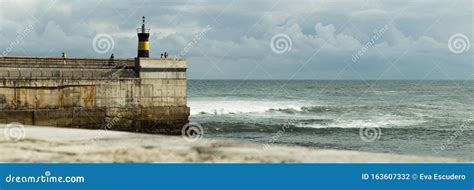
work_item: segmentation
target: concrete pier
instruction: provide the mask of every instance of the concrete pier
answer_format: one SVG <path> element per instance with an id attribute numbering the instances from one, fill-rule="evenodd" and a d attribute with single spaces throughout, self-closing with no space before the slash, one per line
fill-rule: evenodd
<path id="1" fill-rule="evenodd" d="M 80 128 L 109 129 L 170 134 L 180 134 L 181 127 L 188 123 L 189 109 L 186 104 L 186 93 L 187 85 L 185 60 L 147 58 L 141 57 L 133 59 L 97 59 L 46 57 L 0 57 L 0 123 L 17 122 L 28 125 L 56 126 Z"/>

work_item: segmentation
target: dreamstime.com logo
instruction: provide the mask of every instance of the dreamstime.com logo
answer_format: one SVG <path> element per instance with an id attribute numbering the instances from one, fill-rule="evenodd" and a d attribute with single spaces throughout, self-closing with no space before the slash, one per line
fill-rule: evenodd
<path id="1" fill-rule="evenodd" d="M 4 134 L 5 138 L 11 141 L 20 141 L 24 139 L 26 135 L 25 129 L 22 123 L 13 122 L 11 123 L 7 124 L 4 129 Z"/>
<path id="2" fill-rule="evenodd" d="M 181 134 L 184 139 L 189 142 L 195 142 L 201 140 L 204 134 L 204 131 L 202 126 L 198 123 L 189 123 L 185 125 L 184 125 L 182 129 Z"/>
<path id="3" fill-rule="evenodd" d="M 276 132 L 263 146 L 263 150 L 270 150 L 272 145 L 278 141 L 286 132 L 286 130 L 290 128 L 292 126 L 298 126 L 297 121 L 293 119 L 288 119 L 290 120 L 286 120 L 282 125 L 281 129 Z"/>
<path id="4" fill-rule="evenodd" d="M 359 131 L 359 135 L 361 139 L 365 142 L 373 142 L 380 139 L 380 138 L 382 134 L 381 128 L 377 127 L 360 127 Z"/>
<path id="5" fill-rule="evenodd" d="M 202 29 L 199 33 L 194 36 L 193 40 L 186 44 L 186 45 L 183 50 L 181 50 L 179 54 L 176 57 L 175 55 L 175 59 L 180 59 L 186 55 L 190 50 L 193 47 L 206 35 L 206 33 L 210 31 L 211 30 L 211 26 L 209 25 L 207 25 L 206 28 Z"/>
<path id="6" fill-rule="evenodd" d="M 456 140 L 462 136 L 463 136 L 464 132 L 472 128 L 473 124 L 474 124 L 474 120 L 470 119 L 468 120 L 463 122 L 457 130 L 451 135 L 450 135 L 448 139 L 447 139 L 439 146 L 439 150 L 446 151 L 450 145 L 452 145 Z M 435 151 L 437 151 L 436 148 Z"/>
<path id="7" fill-rule="evenodd" d="M 274 53 L 280 54 L 291 51 L 292 47 L 292 41 L 290 37 L 286 34 L 281 33 L 274 35 L 271 40 L 270 45 L 271 48 Z"/>
<path id="8" fill-rule="evenodd" d="M 452 35 L 449 39 L 448 43 L 448 47 L 451 52 L 455 54 L 460 54 L 468 51 L 470 47 L 470 42 L 469 38 L 465 35 L 460 33 L 459 33 Z"/>
<path id="9" fill-rule="evenodd" d="M 45 171 L 45 173 L 41 175 L 37 176 L 17 176 L 10 174 L 9 175 L 5 177 L 5 182 L 10 183 L 84 183 L 85 181 L 85 177 L 83 176 L 52 176 L 52 173 L 49 171 Z"/>
<path id="10" fill-rule="evenodd" d="M 114 39 L 108 34 L 103 33 L 101 34 L 97 34 L 94 38 L 92 42 L 92 46 L 95 52 L 100 54 L 104 54 L 110 52 L 112 52 L 114 48 Z"/>
<path id="11" fill-rule="evenodd" d="M 3 56 L 7 56 L 17 45 L 24 41 L 24 40 L 34 29 L 33 23 L 30 23 L 22 32 L 18 34 L 14 40 L 10 43 L 2 53 L 1 55 Z"/>
<path id="12" fill-rule="evenodd" d="M 354 63 L 358 62 L 361 57 L 372 47 L 376 44 L 376 42 L 380 40 L 385 33 L 390 29 L 390 26 L 388 25 L 384 25 L 382 28 L 374 30 L 373 33 L 373 34 L 369 41 L 363 45 L 361 49 L 356 52 L 352 55 L 352 62 Z"/>

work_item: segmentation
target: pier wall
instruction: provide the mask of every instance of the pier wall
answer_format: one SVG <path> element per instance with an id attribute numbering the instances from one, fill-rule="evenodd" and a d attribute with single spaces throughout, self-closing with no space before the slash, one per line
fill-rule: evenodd
<path id="1" fill-rule="evenodd" d="M 186 71 L 186 62 L 182 60 L 143 58 L 118 60 L 98 59 L 73 59 L 22 57 L 0 57 L 0 123 L 19 122 L 25 124 L 82 128 L 101 128 L 159 133 L 178 134 L 183 126 L 188 122 L 189 108 L 186 104 L 186 92 L 187 88 Z"/>

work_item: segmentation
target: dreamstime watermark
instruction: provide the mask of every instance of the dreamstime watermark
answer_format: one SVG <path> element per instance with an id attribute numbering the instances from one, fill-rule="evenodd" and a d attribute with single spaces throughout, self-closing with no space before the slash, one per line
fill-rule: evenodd
<path id="1" fill-rule="evenodd" d="M 2 53 L 2 56 L 7 56 L 12 50 L 13 49 L 27 37 L 31 32 L 34 29 L 33 24 L 30 23 L 25 29 L 16 36 L 15 40 L 12 41 L 6 48 Z"/>
<path id="2" fill-rule="evenodd" d="M 455 54 L 460 54 L 468 51 L 470 47 L 470 42 L 469 38 L 465 35 L 460 33 L 459 33 L 452 35 L 449 39 L 448 43 L 448 47 L 451 52 Z"/>
<path id="3" fill-rule="evenodd" d="M 467 5 L 465 6 L 467 9 L 474 10 L 474 0 L 464 0 L 463 2 Z"/>
<path id="4" fill-rule="evenodd" d="M 202 139 L 204 135 L 204 130 L 202 126 L 198 123 L 188 123 L 182 127 L 181 134 L 184 139 L 189 142 L 194 142 L 198 141 Z"/>
<path id="5" fill-rule="evenodd" d="M 20 141 L 24 139 L 26 135 L 25 129 L 22 123 L 13 122 L 11 123 L 7 124 L 4 129 L 4 134 L 5 138 L 11 141 Z"/>
<path id="6" fill-rule="evenodd" d="M 360 127 L 359 130 L 359 135 L 362 141 L 363 140 L 365 142 L 373 142 L 377 140 L 379 140 L 382 135 L 382 131 L 381 128 L 377 127 Z"/>
<path id="7" fill-rule="evenodd" d="M 125 66 L 121 67 L 117 69 L 111 70 L 111 72 L 109 72 L 110 79 L 117 79 L 121 77 L 121 73 L 125 70 Z"/>
<path id="8" fill-rule="evenodd" d="M 296 122 L 296 120 L 290 119 L 288 120 L 286 120 L 282 125 L 281 129 L 276 132 L 267 142 L 267 143 L 264 144 L 262 148 L 264 150 L 269 150 L 273 144 L 279 140 L 286 132 L 286 130 L 291 127 L 290 126 L 294 125 L 293 126 L 297 125 Z"/>
<path id="9" fill-rule="evenodd" d="M 389 28 L 389 25 L 384 25 L 381 29 L 375 30 L 374 29 L 373 34 L 370 40 L 366 43 L 365 43 L 361 49 L 353 54 L 351 59 L 353 63 L 356 63 L 368 50 L 369 49 L 374 46 L 375 42 L 377 42 Z"/>
<path id="10" fill-rule="evenodd" d="M 211 30 L 211 26 L 209 25 L 208 25 L 203 29 L 199 32 L 199 33 L 195 35 L 192 41 L 188 43 L 187 44 L 183 49 L 184 50 L 181 50 L 179 54 L 175 56 L 175 59 L 180 59 L 186 55 L 190 50 L 193 47 L 205 36 L 207 32 Z"/>
<path id="11" fill-rule="evenodd" d="M 103 33 L 101 34 L 97 34 L 94 38 L 92 42 L 92 45 L 93 49 L 96 53 L 103 54 L 107 53 L 108 52 L 112 52 L 114 48 L 114 39 L 108 34 Z"/>
<path id="12" fill-rule="evenodd" d="M 281 33 L 275 35 L 271 38 L 270 45 L 271 48 L 274 53 L 280 54 L 291 51 L 292 47 L 292 41 L 290 37 L 287 34 Z"/>
<path id="13" fill-rule="evenodd" d="M 100 138 L 105 137 L 108 133 L 109 130 L 113 130 L 114 127 L 118 126 L 124 116 L 123 113 L 127 112 L 130 110 L 127 108 L 125 108 L 125 110 L 118 111 L 112 114 L 110 114 L 114 116 L 111 118 L 106 118 L 104 127 L 101 129 L 99 134 L 93 137 L 91 141 L 90 140 L 90 144 L 95 144 Z"/>
<path id="14" fill-rule="evenodd" d="M 455 140 L 459 138 L 459 137 L 463 135 L 464 131 L 469 128 L 471 128 L 474 122 L 472 119 L 470 119 L 462 123 L 458 129 L 444 142 L 443 142 L 441 146 L 439 146 L 439 150 L 445 151 L 448 147 L 449 146 L 454 143 Z"/>
<path id="15" fill-rule="evenodd" d="M 113 118 L 107 119 L 106 120 L 106 125 L 104 126 L 104 130 L 110 130 L 119 123 L 122 117 L 123 117 L 122 112 L 117 112 Z"/>
<path id="16" fill-rule="evenodd" d="M 52 173 L 49 171 L 45 171 L 44 174 L 37 176 L 17 176 L 10 174 L 9 175 L 5 177 L 5 182 L 8 183 L 84 183 L 85 181 L 85 177 L 83 176 L 52 176 Z"/>

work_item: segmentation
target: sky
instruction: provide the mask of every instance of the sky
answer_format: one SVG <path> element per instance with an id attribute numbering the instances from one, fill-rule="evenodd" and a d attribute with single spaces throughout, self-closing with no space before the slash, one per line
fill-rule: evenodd
<path id="1" fill-rule="evenodd" d="M 136 56 L 137 46 L 136 30 L 141 24 L 141 17 L 146 16 L 147 28 L 151 28 L 150 55 L 157 58 L 165 51 L 173 58 L 186 58 L 188 66 L 188 79 L 267 79 L 298 80 L 311 79 L 334 80 L 474 80 L 474 49 L 470 43 L 474 41 L 473 0 L 415 0 L 411 1 L 397 0 L 382 1 L 366 0 L 274 0 L 270 1 L 246 0 L 168 0 L 164 1 L 146 0 L 110 0 L 0 0 L 0 56 L 60 56 L 63 51 L 70 57 L 85 57 L 108 58 L 112 52 L 116 58 L 132 58 Z"/>

